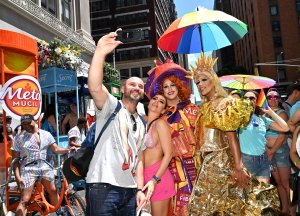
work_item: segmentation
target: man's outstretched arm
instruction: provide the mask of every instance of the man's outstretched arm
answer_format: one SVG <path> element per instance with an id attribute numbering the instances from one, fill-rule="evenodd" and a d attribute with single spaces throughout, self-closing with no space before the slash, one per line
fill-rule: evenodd
<path id="1" fill-rule="evenodd" d="M 117 34 L 116 32 L 112 32 L 108 34 L 103 36 L 98 42 L 96 48 L 89 71 L 88 80 L 88 85 L 89 91 L 92 96 L 94 100 L 95 104 L 99 110 L 101 110 L 107 98 L 109 93 L 108 91 L 103 84 L 104 66 L 105 59 L 107 55 L 113 51 L 121 42 L 120 41 L 116 41 Z"/>

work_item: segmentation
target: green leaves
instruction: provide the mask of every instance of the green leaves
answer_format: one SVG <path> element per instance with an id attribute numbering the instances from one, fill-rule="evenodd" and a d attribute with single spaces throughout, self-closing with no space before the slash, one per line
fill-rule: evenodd
<path id="1" fill-rule="evenodd" d="M 104 69 L 104 78 L 103 83 L 108 83 L 112 82 L 119 83 L 120 81 L 120 72 L 111 66 L 109 63 L 105 62 Z"/>

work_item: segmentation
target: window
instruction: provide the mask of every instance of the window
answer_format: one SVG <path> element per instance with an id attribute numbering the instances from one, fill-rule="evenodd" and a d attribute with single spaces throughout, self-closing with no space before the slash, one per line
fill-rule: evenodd
<path id="1" fill-rule="evenodd" d="M 118 0 L 116 1 L 116 5 L 117 9 L 119 7 L 124 7 L 137 5 L 144 4 L 144 5 L 146 4 L 146 0 Z"/>
<path id="2" fill-rule="evenodd" d="M 131 60 L 138 59 L 146 58 L 150 57 L 150 48 L 139 48 L 141 49 L 136 49 L 126 50 L 118 51 L 116 55 L 116 60 L 119 61 Z"/>
<path id="3" fill-rule="evenodd" d="M 282 47 L 282 41 L 281 37 L 274 37 L 273 39 L 274 47 Z"/>
<path id="4" fill-rule="evenodd" d="M 148 19 L 148 13 L 146 12 L 142 12 L 144 13 L 137 13 L 126 15 L 116 17 L 116 21 L 118 26 L 128 25 L 142 23 L 147 23 Z"/>
<path id="5" fill-rule="evenodd" d="M 124 5 L 124 0 L 117 0 L 116 3 L 116 7 L 123 7 Z"/>
<path id="6" fill-rule="evenodd" d="M 142 67 L 142 77 L 148 77 L 148 73 L 147 75 L 148 71 L 152 70 L 151 69 L 151 66 L 145 66 L 147 67 Z"/>
<path id="7" fill-rule="evenodd" d="M 41 0 L 41 6 L 45 9 L 51 13 L 56 16 L 57 13 L 56 0 Z"/>
<path id="8" fill-rule="evenodd" d="M 129 69 L 120 69 L 120 73 L 121 79 L 128 79 L 129 77 Z"/>
<path id="9" fill-rule="evenodd" d="M 277 16 L 278 14 L 278 6 L 277 5 L 274 5 L 270 6 L 270 12 L 272 16 Z"/>
<path id="10" fill-rule="evenodd" d="M 99 1 L 95 1 L 91 2 L 91 6 L 90 4 L 91 10 L 92 12 L 99 11 L 108 10 L 109 8 L 109 1 L 107 0 L 97 0 Z"/>
<path id="11" fill-rule="evenodd" d="M 69 0 L 61 0 L 61 18 L 62 22 L 63 22 L 69 26 L 71 27 L 71 1 Z"/>
<path id="12" fill-rule="evenodd" d="M 131 68 L 131 77 L 134 77 L 132 76 L 136 77 L 140 77 L 140 68 Z"/>
<path id="13" fill-rule="evenodd" d="M 278 72 L 277 77 L 278 75 L 278 79 L 280 82 L 285 81 L 287 80 L 286 76 L 286 72 L 284 68 L 279 68 L 277 72 Z"/>
<path id="14" fill-rule="evenodd" d="M 145 30 L 142 30 L 141 34 L 141 38 L 142 40 L 146 40 L 149 39 L 149 30 L 147 29 L 143 29 Z"/>
<path id="15" fill-rule="evenodd" d="M 296 4 L 296 11 L 299 12 L 300 12 L 300 1 L 297 1 Z"/>
<path id="16" fill-rule="evenodd" d="M 275 33 L 276 32 L 280 31 L 280 22 L 278 21 L 272 21 L 272 29 Z"/>
<path id="17" fill-rule="evenodd" d="M 107 28 L 111 27 L 110 26 L 110 18 L 106 18 L 102 19 L 92 20 L 92 30 Z"/>

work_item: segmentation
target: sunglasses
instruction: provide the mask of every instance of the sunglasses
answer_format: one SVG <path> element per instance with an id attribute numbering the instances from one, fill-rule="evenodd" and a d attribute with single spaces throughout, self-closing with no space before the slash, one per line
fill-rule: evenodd
<path id="1" fill-rule="evenodd" d="M 251 96 L 249 97 L 244 96 L 244 99 L 248 99 L 252 101 L 256 100 L 256 97 Z"/>
<path id="2" fill-rule="evenodd" d="M 276 96 L 267 96 L 267 99 L 270 100 L 279 100 L 279 96 L 275 95 Z"/>
<path id="3" fill-rule="evenodd" d="M 130 115 L 131 119 L 133 122 L 133 131 L 136 131 L 137 129 L 137 123 L 134 116 L 132 115 Z"/>

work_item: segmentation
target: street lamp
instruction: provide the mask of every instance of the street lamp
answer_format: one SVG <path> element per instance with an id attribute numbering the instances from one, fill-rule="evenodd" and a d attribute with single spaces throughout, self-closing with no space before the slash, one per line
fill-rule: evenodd
<path id="1" fill-rule="evenodd" d="M 116 69 L 115 56 L 115 48 L 113 51 L 113 68 Z"/>
<path id="2" fill-rule="evenodd" d="M 280 54 L 278 54 L 276 58 L 277 68 L 277 82 L 279 85 L 280 81 L 279 66 L 279 63 L 282 63 L 283 58 L 282 60 L 282 58 L 283 52 L 280 52 Z"/>
<path id="3" fill-rule="evenodd" d="M 113 68 L 116 69 L 116 65 L 115 54 L 115 48 L 113 51 Z M 118 31 L 122 31 L 122 28 L 118 28 L 115 32 L 116 33 L 118 33 Z"/>

